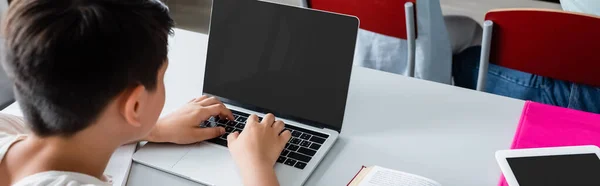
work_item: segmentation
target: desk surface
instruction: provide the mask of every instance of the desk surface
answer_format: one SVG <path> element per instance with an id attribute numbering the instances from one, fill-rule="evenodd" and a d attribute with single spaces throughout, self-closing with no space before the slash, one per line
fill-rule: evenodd
<path id="1" fill-rule="evenodd" d="M 406 77 L 354 66 L 351 80 L 346 112 L 342 131 L 337 143 L 309 179 L 305 185 L 345 185 L 362 165 L 378 165 L 424 176 L 435 180 L 445 185 L 495 185 L 499 179 L 500 171 L 494 159 L 494 151 L 509 148 L 524 102 L 518 100 Z M 170 43 L 170 65 L 166 75 L 167 97 L 166 112 L 173 110 L 193 97 L 201 94 L 207 43 L 206 35 L 181 30 L 177 30 Z M 194 185 L 194 183 L 138 164 L 133 165 L 129 185 L 153 185 L 169 184 Z"/>
<path id="2" fill-rule="evenodd" d="M 457 185 L 468 186 L 495 185 L 499 179 L 500 171 L 494 159 L 494 151 L 509 148 L 524 102 L 513 99 L 406 77 L 354 66 L 351 80 L 346 112 L 340 138 L 306 183 L 306 185 L 345 185 L 363 165 L 377 165 L 424 176 L 437 181 L 444 185 Z M 170 63 L 165 78 L 167 94 L 164 114 L 174 110 L 192 98 L 201 95 L 208 36 L 183 30 L 176 30 L 174 37 L 170 39 Z M 196 185 L 195 183 L 139 164 L 134 163 L 129 178 L 128 185 Z M 14 104 L 6 110 L 15 109 Z"/>

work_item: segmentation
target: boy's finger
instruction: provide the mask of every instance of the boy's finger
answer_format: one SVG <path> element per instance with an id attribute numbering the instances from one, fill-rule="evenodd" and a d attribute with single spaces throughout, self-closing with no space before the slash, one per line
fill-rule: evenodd
<path id="1" fill-rule="evenodd" d="M 237 140 L 238 136 L 239 136 L 239 132 L 235 131 L 237 132 L 234 132 L 230 134 L 227 136 L 228 146 L 230 146 L 230 143 L 235 142 L 233 141 Z"/>
<path id="2" fill-rule="evenodd" d="M 246 125 L 253 123 L 256 123 L 254 122 L 258 123 L 258 119 L 257 115 L 253 114 L 251 114 L 248 118 L 246 122 Z"/>
<path id="3" fill-rule="evenodd" d="M 218 105 L 213 105 L 205 107 L 204 107 L 210 116 L 219 116 L 224 118 L 228 118 L 230 120 L 234 120 L 234 117 L 231 111 L 228 109 L 222 104 L 216 104 Z"/>
<path id="4" fill-rule="evenodd" d="M 247 119 L 243 130 L 244 130 L 248 129 L 251 125 L 256 125 L 254 124 L 258 121 L 258 117 L 254 114 L 251 114 Z"/>
<path id="5" fill-rule="evenodd" d="M 273 126 L 273 128 L 276 133 L 277 134 L 281 133 L 284 128 L 284 124 L 285 125 L 282 121 L 278 120 L 274 122 L 272 128 Z"/>
<path id="6" fill-rule="evenodd" d="M 233 114 L 224 104 L 220 104 L 221 108 L 220 117 L 227 118 L 227 119 L 232 121 L 235 120 L 235 116 L 234 118 Z"/>
<path id="7" fill-rule="evenodd" d="M 281 141 L 280 141 L 283 145 L 284 147 L 286 143 L 290 140 L 291 136 L 291 132 L 288 130 L 283 131 L 280 135 L 280 137 Z"/>
<path id="8" fill-rule="evenodd" d="M 221 109 L 219 105 L 211 105 L 213 106 L 201 107 L 200 108 L 201 112 L 199 113 L 206 113 L 211 116 L 218 116 L 220 113 L 220 109 Z"/>
<path id="9" fill-rule="evenodd" d="M 193 102 L 200 102 L 210 97 L 206 96 L 208 95 L 203 95 L 203 96 L 196 98 L 193 99 Z"/>
<path id="10" fill-rule="evenodd" d="M 199 101 L 200 105 L 205 106 L 209 106 L 217 104 L 222 104 L 222 102 L 215 97 L 210 97 L 208 98 L 207 98 L 201 101 Z"/>
<path id="11" fill-rule="evenodd" d="M 195 135 L 198 141 L 202 141 L 210 139 L 215 138 L 224 134 L 225 134 L 225 129 L 222 127 L 214 127 L 210 128 L 200 128 L 195 130 Z"/>
<path id="12" fill-rule="evenodd" d="M 263 120 L 261 122 L 262 124 L 266 124 L 266 126 L 271 127 L 275 120 L 275 118 L 273 114 L 269 113 L 268 114 L 264 116 Z"/>

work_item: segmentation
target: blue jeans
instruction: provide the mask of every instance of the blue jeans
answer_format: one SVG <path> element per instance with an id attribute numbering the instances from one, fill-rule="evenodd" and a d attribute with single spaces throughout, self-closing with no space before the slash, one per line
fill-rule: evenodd
<path id="1" fill-rule="evenodd" d="M 600 113 L 600 88 L 562 81 L 531 74 L 490 64 L 489 67 L 485 91 L 486 92 L 524 100 L 529 100 L 541 103 L 579 110 L 595 113 Z M 476 46 L 467 49 L 453 57 L 453 75 L 456 86 L 472 89 L 476 89 L 478 75 L 480 54 L 481 46 Z"/>

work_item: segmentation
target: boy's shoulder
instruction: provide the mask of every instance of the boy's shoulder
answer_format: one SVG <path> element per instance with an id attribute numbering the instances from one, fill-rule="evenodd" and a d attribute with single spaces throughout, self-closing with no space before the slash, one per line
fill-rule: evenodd
<path id="1" fill-rule="evenodd" d="M 17 141 L 24 139 L 27 136 L 23 135 L 15 135 L 4 132 L 0 132 L 0 163 L 2 163 L 2 159 L 3 161 L 5 155 L 8 151 L 11 145 Z"/>
<path id="2" fill-rule="evenodd" d="M 52 171 L 48 171 L 31 175 L 24 178 L 20 180 L 12 186 L 62 186 L 66 185 L 73 186 L 108 186 L 112 185 L 108 182 L 103 181 L 94 177 L 84 174 L 74 172 Z M 21 134 L 17 135 L 11 134 L 4 132 L 0 132 L 0 164 L 4 158 L 5 154 L 9 151 L 11 146 L 16 142 L 24 139 L 28 136 Z"/>

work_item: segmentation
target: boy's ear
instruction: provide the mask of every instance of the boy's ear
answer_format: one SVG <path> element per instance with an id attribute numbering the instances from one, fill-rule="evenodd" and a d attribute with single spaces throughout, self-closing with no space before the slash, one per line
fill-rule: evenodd
<path id="1" fill-rule="evenodd" d="M 144 105 L 144 101 L 147 96 L 147 93 L 145 87 L 141 85 L 137 85 L 135 88 L 131 89 L 123 94 L 122 102 L 119 109 L 121 114 L 127 123 L 135 127 L 141 127 L 141 114 L 143 111 Z"/>

